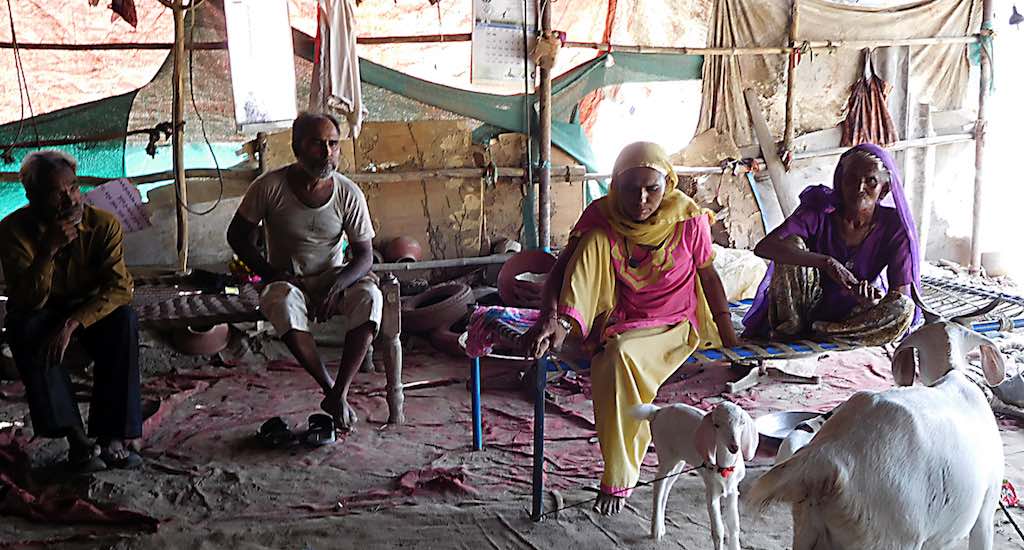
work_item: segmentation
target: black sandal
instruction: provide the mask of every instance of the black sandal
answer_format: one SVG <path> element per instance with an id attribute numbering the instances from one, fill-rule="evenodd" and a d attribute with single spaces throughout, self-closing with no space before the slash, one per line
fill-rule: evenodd
<path id="1" fill-rule="evenodd" d="M 89 474 L 107 470 L 109 465 L 101 458 L 101 454 L 95 445 L 90 448 L 88 453 L 83 453 L 80 455 L 73 450 L 69 450 L 66 465 L 67 470 L 72 473 L 79 474 Z"/>
<path id="2" fill-rule="evenodd" d="M 336 443 L 335 425 L 332 417 L 326 414 L 318 413 L 309 416 L 308 421 L 308 429 L 303 437 L 306 444 L 313 446 L 324 446 Z"/>
<path id="3" fill-rule="evenodd" d="M 290 429 L 286 421 L 282 418 L 278 416 L 265 421 L 261 426 L 257 434 L 257 438 L 265 447 L 276 449 L 291 446 L 295 441 L 295 436 Z"/>

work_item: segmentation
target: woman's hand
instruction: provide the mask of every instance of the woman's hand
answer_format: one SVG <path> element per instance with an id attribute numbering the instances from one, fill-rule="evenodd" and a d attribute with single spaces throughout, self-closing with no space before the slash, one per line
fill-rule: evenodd
<path id="1" fill-rule="evenodd" d="M 856 293 L 861 303 L 875 305 L 885 296 L 882 290 L 874 286 L 869 281 L 860 281 L 856 288 Z"/>
<path id="2" fill-rule="evenodd" d="M 534 358 L 541 357 L 550 349 L 559 350 L 568 334 L 558 321 L 557 315 L 553 314 L 547 316 L 542 316 L 523 336 L 523 346 Z"/>
<path id="3" fill-rule="evenodd" d="M 741 342 L 734 329 L 730 327 L 723 331 L 720 330 L 720 335 L 722 342 L 723 347 L 730 348 L 736 347 L 741 345 Z"/>
<path id="4" fill-rule="evenodd" d="M 738 337 L 732 324 L 731 314 L 727 311 L 714 314 L 714 319 L 722 344 L 723 348 L 730 348 L 742 345 Z"/>
<path id="5" fill-rule="evenodd" d="M 839 261 L 832 257 L 827 257 L 825 263 L 821 268 L 822 272 L 838 284 L 847 290 L 856 291 L 860 285 L 860 281 Z"/>

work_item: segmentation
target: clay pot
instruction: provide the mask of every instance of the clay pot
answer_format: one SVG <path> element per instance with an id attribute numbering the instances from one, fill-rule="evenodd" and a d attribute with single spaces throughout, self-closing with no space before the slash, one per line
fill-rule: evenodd
<path id="1" fill-rule="evenodd" d="M 539 307 L 539 298 L 542 294 L 544 277 L 555 264 L 556 258 L 549 253 L 538 250 L 528 250 L 516 254 L 504 263 L 498 275 L 497 285 L 500 297 L 507 306 L 534 308 Z"/>
<path id="2" fill-rule="evenodd" d="M 429 332 L 439 327 L 448 326 L 465 316 L 468 312 L 468 305 L 473 302 L 473 296 L 471 288 L 463 283 L 443 283 L 433 287 L 420 294 L 402 300 L 402 328 L 412 332 Z"/>
<path id="3" fill-rule="evenodd" d="M 394 238 L 385 248 L 383 254 L 384 260 L 389 263 L 400 262 L 412 262 L 419 261 L 422 257 L 422 248 L 419 242 L 411 237 L 405 236 Z"/>
<path id="4" fill-rule="evenodd" d="M 491 249 L 492 254 L 514 254 L 522 251 L 522 245 L 517 241 L 505 238 L 501 238 L 494 242 Z"/>
<path id="5" fill-rule="evenodd" d="M 468 316 L 464 316 L 451 324 L 439 327 L 432 331 L 429 338 L 431 345 L 436 349 L 449 355 L 457 357 L 466 357 L 465 351 L 461 346 L 459 340 L 461 334 L 467 330 L 468 326 Z"/>
<path id="6" fill-rule="evenodd" d="M 219 324 L 211 327 L 197 328 L 192 327 L 176 328 L 172 334 L 172 345 L 180 352 L 187 355 L 213 355 L 227 348 L 230 336 L 230 330 L 228 324 Z"/>

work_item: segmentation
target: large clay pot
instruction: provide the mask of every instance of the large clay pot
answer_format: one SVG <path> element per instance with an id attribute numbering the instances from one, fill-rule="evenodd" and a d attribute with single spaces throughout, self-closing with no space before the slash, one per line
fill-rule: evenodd
<path id="1" fill-rule="evenodd" d="M 225 349 L 229 343 L 230 331 L 228 324 L 219 324 L 211 327 L 200 328 L 188 327 L 175 329 L 172 335 L 172 343 L 177 350 L 186 355 L 213 355 Z"/>
<path id="2" fill-rule="evenodd" d="M 466 284 L 453 282 L 440 284 L 430 288 L 424 292 L 408 298 L 402 301 L 402 328 L 412 332 L 429 332 L 439 327 L 449 326 L 467 314 L 469 304 L 473 303 L 473 294 L 471 288 Z"/>
<path id="3" fill-rule="evenodd" d="M 500 297 L 507 306 L 534 308 L 540 307 L 538 299 L 541 294 L 544 276 L 549 272 L 556 262 L 555 256 L 541 250 L 528 250 L 516 254 L 507 260 L 503 265 L 498 275 L 497 285 Z"/>
<path id="4" fill-rule="evenodd" d="M 422 248 L 419 242 L 412 237 L 402 236 L 394 239 L 385 247 L 383 256 L 385 261 L 389 263 L 402 262 L 414 262 L 422 259 Z"/>

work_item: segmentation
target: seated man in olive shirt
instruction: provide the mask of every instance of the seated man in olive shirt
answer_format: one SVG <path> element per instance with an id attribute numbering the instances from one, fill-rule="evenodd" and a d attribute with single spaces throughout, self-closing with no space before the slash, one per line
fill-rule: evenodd
<path id="1" fill-rule="evenodd" d="M 25 386 L 35 436 L 68 438 L 68 466 L 75 471 L 89 472 L 114 467 L 136 467 L 142 463 L 137 451 L 142 432 L 137 318 L 130 306 L 134 286 L 123 261 L 123 234 L 119 222 L 110 214 L 85 204 L 78 188 L 75 160 L 60 151 L 33 152 L 24 159 L 19 173 L 29 204 L 0 220 L 0 260 L 6 280 L 7 307 L 6 338 Z M 78 339 L 94 361 L 94 381 L 87 436 L 75 398 L 69 374 L 61 363 L 72 335 Z M 97 438 L 99 446 L 94 446 L 89 436 Z"/>

